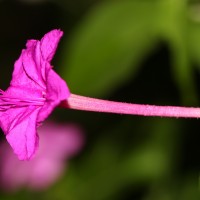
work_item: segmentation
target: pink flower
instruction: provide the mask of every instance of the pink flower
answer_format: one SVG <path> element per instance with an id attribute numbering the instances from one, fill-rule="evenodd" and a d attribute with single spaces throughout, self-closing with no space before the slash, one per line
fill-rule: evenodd
<path id="1" fill-rule="evenodd" d="M 38 137 L 36 131 L 37 126 L 43 121 L 62 100 L 66 100 L 70 94 L 69 90 L 66 84 L 54 71 L 50 63 L 53 57 L 60 39 L 63 33 L 59 30 L 53 30 L 45 35 L 40 41 L 34 40 L 29 40 L 26 45 L 26 49 L 22 50 L 21 56 L 16 62 L 14 66 L 14 70 L 9 88 L 5 91 L 0 90 L 0 126 L 4 132 L 7 140 L 15 152 L 21 160 L 29 159 L 33 156 L 38 145 Z"/>
<path id="2" fill-rule="evenodd" d="M 25 160 L 29 159 L 33 156 L 38 145 L 38 137 L 36 131 L 37 126 L 45 119 L 46 119 L 55 107 L 59 104 L 66 108 L 90 111 L 137 115 L 150 116 L 173 117 L 183 117 L 200 118 L 200 108 L 192 108 L 172 106 L 161 106 L 147 105 L 133 104 L 109 101 L 96 99 L 73 94 L 70 94 L 69 90 L 65 82 L 54 72 L 50 63 L 53 57 L 60 39 L 63 33 L 59 30 L 53 30 L 45 35 L 40 41 L 34 40 L 29 40 L 19 59 L 15 62 L 14 70 L 10 87 L 5 91 L 0 90 L 0 126 L 4 132 L 8 141 L 20 160 Z"/>
<path id="3" fill-rule="evenodd" d="M 37 154 L 32 160 L 28 161 L 19 161 L 12 151 L 9 145 L 5 142 L 0 144 L 0 157 L 1 161 L 0 172 L 0 182 L 2 187 L 8 191 L 12 190 L 16 190 L 21 188 L 26 187 L 33 190 L 40 190 L 45 189 L 55 182 L 62 174 L 66 166 L 65 161 L 69 159 L 80 151 L 83 146 L 84 142 L 84 138 L 81 130 L 77 126 L 70 124 L 63 125 L 59 124 L 51 123 L 45 123 L 43 126 L 39 127 L 38 132 L 40 136 L 40 147 Z"/>

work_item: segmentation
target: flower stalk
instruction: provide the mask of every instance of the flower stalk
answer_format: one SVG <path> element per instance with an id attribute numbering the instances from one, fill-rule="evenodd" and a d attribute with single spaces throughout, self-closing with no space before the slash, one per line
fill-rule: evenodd
<path id="1" fill-rule="evenodd" d="M 181 118 L 200 118 L 200 108 L 190 107 L 167 106 L 146 105 L 142 104 L 136 104 L 117 102 L 86 97 L 78 95 L 72 94 L 71 94 L 67 100 L 63 102 L 62 102 L 61 106 L 72 109 L 88 111 L 101 112 L 123 114 L 135 115 L 150 116 L 170 117 Z"/>

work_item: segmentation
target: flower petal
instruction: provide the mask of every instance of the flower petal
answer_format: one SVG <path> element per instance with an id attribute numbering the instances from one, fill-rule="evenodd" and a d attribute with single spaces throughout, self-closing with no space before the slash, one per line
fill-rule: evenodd
<path id="1" fill-rule="evenodd" d="M 38 144 L 38 137 L 36 133 L 37 116 L 40 109 L 40 107 L 32 106 L 28 106 L 30 107 L 25 107 L 14 109 L 15 108 L 10 109 L 4 113 L 0 120 L 0 124 L 6 136 L 6 138 L 9 143 L 20 160 L 27 160 L 31 158 L 34 154 Z M 2 119 L 3 117 L 3 121 L 2 123 Z"/>
<path id="2" fill-rule="evenodd" d="M 31 88 L 38 89 L 42 90 L 41 89 L 45 90 L 46 88 L 46 77 L 48 73 L 48 71 L 52 68 L 50 64 L 50 62 L 54 55 L 59 41 L 63 33 L 62 31 L 58 30 L 53 30 L 48 33 L 44 35 L 44 36 L 41 40 L 41 42 L 36 40 L 28 40 L 26 45 L 26 49 L 22 50 L 22 52 L 19 58 L 15 63 L 14 70 L 12 77 L 11 86 L 16 87 L 23 87 L 33 89 Z"/>
<path id="3" fill-rule="evenodd" d="M 60 104 L 61 101 L 65 100 L 70 96 L 70 92 L 67 86 L 65 81 L 62 79 L 51 69 L 48 74 L 47 79 L 47 85 L 46 98 L 47 100 L 42 108 L 39 113 L 38 117 L 38 121 L 40 122 L 47 118 L 48 116 L 56 106 Z"/>
<path id="4" fill-rule="evenodd" d="M 55 29 L 56 30 L 53 30 L 46 34 L 44 36 L 41 40 L 41 52 L 44 60 L 48 61 L 49 62 L 51 61 L 56 51 L 58 43 L 59 43 L 59 41 L 63 34 L 63 32 L 59 30 Z"/>

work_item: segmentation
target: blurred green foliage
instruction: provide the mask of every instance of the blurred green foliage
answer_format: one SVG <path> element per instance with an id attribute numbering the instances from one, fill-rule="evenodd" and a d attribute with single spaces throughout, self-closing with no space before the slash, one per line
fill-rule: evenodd
<path id="1" fill-rule="evenodd" d="M 28 1 L 11 1 L 1 0 L 0 5 L 0 15 L 2 23 L 0 34 L 0 51 L 1 89 L 9 84 L 13 63 L 27 39 L 32 38 L 39 38 L 45 33 L 54 28 L 61 28 L 65 33 L 54 61 L 55 70 L 66 80 L 72 92 L 78 94 L 130 102 L 197 106 L 199 105 L 200 61 L 200 1 L 181 0 L 115 0 L 101 1 L 87 0 L 83 1 L 61 0 L 42 1 L 37 3 L 32 3 Z M 134 200 L 195 200 L 200 198 L 199 166 L 199 120 L 192 119 L 169 119 L 149 118 L 130 116 L 119 116 L 107 114 L 89 113 L 78 111 L 59 110 L 54 113 L 53 118 L 57 120 L 78 122 L 85 128 L 87 142 L 84 151 L 71 162 L 61 180 L 46 191 L 34 192 L 24 190 L 14 193 L 6 193 L 1 190 L 0 199 L 57 199 L 78 200 L 83 199 L 90 200 Z"/>
<path id="2" fill-rule="evenodd" d="M 133 74 L 137 72 L 138 63 L 146 53 L 155 41 L 155 21 L 156 13 L 151 13 L 155 6 L 155 5 L 150 2 L 144 2 L 140 3 L 133 1 L 120 1 L 116 2 L 106 2 L 100 5 L 89 13 L 75 31 L 69 47 L 67 46 L 69 53 L 67 59 L 65 54 L 61 60 L 61 66 L 68 66 L 64 69 L 63 73 L 71 86 L 72 91 L 73 91 L 87 95 L 100 96 L 108 94 L 119 86 L 119 85 L 133 77 Z"/>

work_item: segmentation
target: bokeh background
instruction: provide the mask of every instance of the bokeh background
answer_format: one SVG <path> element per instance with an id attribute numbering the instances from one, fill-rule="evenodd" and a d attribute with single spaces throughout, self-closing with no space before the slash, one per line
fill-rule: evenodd
<path id="1" fill-rule="evenodd" d="M 23 48 L 27 39 L 40 39 L 44 34 L 53 29 L 58 28 L 63 30 L 64 34 L 53 62 L 55 69 L 67 83 L 72 93 L 118 101 L 161 105 L 200 106 L 200 1 L 195 0 L 83 0 L 0 0 L 0 7 L 0 85 L 1 89 L 6 89 L 9 85 L 14 63 Z M 78 154 L 66 162 L 66 166 L 62 175 L 52 184 L 48 188 L 36 190 L 24 187 L 14 191 L 4 189 L 2 183 L 0 193 L 0 199 L 22 199 L 95 200 L 192 200 L 200 199 L 199 173 L 200 167 L 199 151 L 200 143 L 199 137 L 200 125 L 199 119 L 177 119 L 130 116 L 69 110 L 58 108 L 53 113 L 50 118 L 56 122 L 77 124 L 83 130 L 85 145 Z M 1 141 L 6 140 L 1 132 Z"/>

